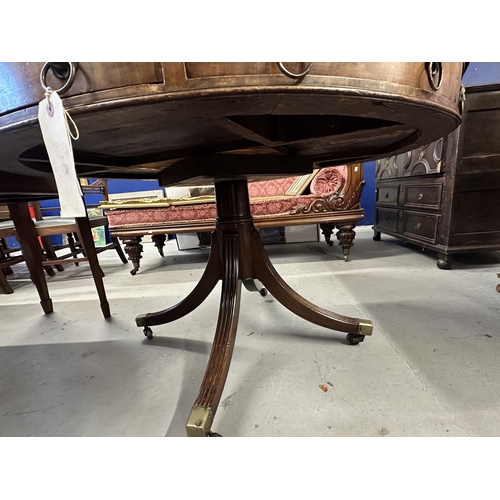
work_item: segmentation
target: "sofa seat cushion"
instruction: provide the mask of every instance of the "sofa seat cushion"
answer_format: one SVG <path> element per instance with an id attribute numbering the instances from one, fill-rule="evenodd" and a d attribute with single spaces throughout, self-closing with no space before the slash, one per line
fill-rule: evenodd
<path id="1" fill-rule="evenodd" d="M 189 205 L 174 205 L 166 207 L 155 207 L 116 209 L 106 211 L 110 229 L 133 227 L 140 225 L 145 226 L 156 226 L 160 224 L 190 221 L 194 223 L 215 221 L 216 215 L 216 206 L 214 202 Z M 315 195 L 277 197 L 270 199 L 252 199 L 250 205 L 252 216 L 261 217 L 292 214 L 298 205 L 308 205 L 319 198 Z"/>

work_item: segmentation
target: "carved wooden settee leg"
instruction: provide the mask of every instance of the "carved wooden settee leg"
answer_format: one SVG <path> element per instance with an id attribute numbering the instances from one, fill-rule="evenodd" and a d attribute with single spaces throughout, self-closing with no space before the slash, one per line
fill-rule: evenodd
<path id="1" fill-rule="evenodd" d="M 131 236 L 129 237 L 122 238 L 124 245 L 124 249 L 134 267 L 130 272 L 134 276 L 138 271 L 140 266 L 139 262 L 142 257 L 143 246 L 141 244 L 142 236 Z"/>
<path id="2" fill-rule="evenodd" d="M 342 247 L 343 251 L 344 259 L 347 262 L 349 258 L 350 249 L 353 245 L 353 241 L 355 237 L 355 230 L 354 232 L 355 225 L 349 224 L 337 224 L 336 226 L 338 230 L 337 236 L 339 243 Z"/>
<path id="3" fill-rule="evenodd" d="M 164 257 L 164 253 L 163 248 L 165 245 L 166 238 L 166 234 L 154 234 L 156 235 L 152 235 L 152 240 L 159 253 L 161 257 Z"/>
<path id="4" fill-rule="evenodd" d="M 320 226 L 321 231 L 322 229 L 322 234 L 324 235 L 326 243 L 331 246 L 333 245 L 333 241 L 331 240 L 331 236 L 335 227 L 335 224 L 329 223 L 321 223 Z"/>

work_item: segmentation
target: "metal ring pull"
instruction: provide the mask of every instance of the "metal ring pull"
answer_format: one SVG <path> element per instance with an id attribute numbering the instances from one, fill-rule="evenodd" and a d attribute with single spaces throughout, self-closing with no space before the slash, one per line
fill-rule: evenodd
<path id="1" fill-rule="evenodd" d="M 441 62 L 427 62 L 426 65 L 426 69 L 429 82 L 430 85 L 433 90 L 436 91 L 441 87 L 443 79 L 443 70 Z M 436 75 L 437 77 L 437 83 L 436 80 Z"/>
<path id="2" fill-rule="evenodd" d="M 58 79 L 62 80 L 66 79 L 66 81 L 62 87 L 58 89 L 53 89 L 53 91 L 59 93 L 57 94 L 62 94 L 68 90 L 72 84 L 76 75 L 77 63 L 72 62 L 62 63 L 46 62 L 41 70 L 40 79 L 41 85 L 44 90 L 47 90 L 47 86 L 46 77 L 49 70 L 51 68 L 53 73 Z"/>
<path id="3" fill-rule="evenodd" d="M 277 64 L 280 70 L 283 73 L 287 76 L 294 79 L 299 79 L 303 77 L 308 74 L 312 67 L 312 62 L 308 62 L 307 65 L 306 69 L 301 73 L 297 74 L 291 72 L 284 67 L 283 63 L 279 62 Z"/>

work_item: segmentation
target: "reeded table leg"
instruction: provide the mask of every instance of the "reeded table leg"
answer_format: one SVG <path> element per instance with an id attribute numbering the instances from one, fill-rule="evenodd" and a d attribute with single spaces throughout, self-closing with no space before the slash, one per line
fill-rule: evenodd
<path id="1" fill-rule="evenodd" d="M 182 301 L 170 308 L 154 313 L 142 314 L 136 318 L 136 324 L 143 327 L 147 337 L 152 339 L 151 325 L 158 325 L 173 321 L 191 312 L 202 303 L 221 278 L 222 286 L 219 313 L 214 342 L 199 393 L 187 422 L 186 429 L 188 436 L 214 436 L 211 427 L 225 385 L 235 341 L 239 311 L 242 282 L 249 291 L 260 291 L 254 280 L 260 281 L 279 302 L 305 320 L 330 329 L 346 332 L 348 343 L 355 344 L 361 342 L 366 335 L 371 335 L 373 327 L 369 320 L 351 318 L 334 313 L 317 306 L 303 298 L 284 282 L 272 265 L 265 251 L 258 232 L 254 226 L 251 214 L 246 180 L 236 179 L 215 182 L 217 217 L 208 265 L 200 281 L 189 295 Z"/>
<path id="2" fill-rule="evenodd" d="M 238 234 L 231 234 L 222 236 L 221 256 L 223 257 L 224 272 L 218 320 L 215 336 L 209 360 L 199 393 L 187 422 L 186 427 L 187 435 L 191 437 L 206 437 L 212 434 L 211 428 L 212 422 L 218 407 L 229 369 L 235 341 L 240 307 L 241 282 L 238 278 L 239 273 L 238 264 Z"/>
<path id="3" fill-rule="evenodd" d="M 192 291 L 187 297 L 177 304 L 171 307 L 161 311 L 139 315 L 136 319 L 137 326 L 144 327 L 144 333 L 148 338 L 152 338 L 152 333 L 149 327 L 155 325 L 160 325 L 177 320 L 191 312 L 195 309 L 206 299 L 218 282 L 223 276 L 220 269 L 220 263 L 221 257 L 219 253 L 218 235 L 214 233 L 212 236 L 212 245 L 208 262 L 204 272 L 200 280 Z"/>

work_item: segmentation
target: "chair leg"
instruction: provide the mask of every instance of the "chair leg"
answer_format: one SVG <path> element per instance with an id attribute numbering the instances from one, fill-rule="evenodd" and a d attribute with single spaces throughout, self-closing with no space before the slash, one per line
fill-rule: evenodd
<path id="1" fill-rule="evenodd" d="M 42 253 L 35 231 L 27 203 L 9 203 L 9 208 L 12 219 L 16 228 L 16 235 L 20 243 L 23 255 L 30 274 L 30 277 L 37 289 L 40 299 L 40 303 L 45 313 L 49 313 L 53 311 L 53 306 L 49 294 L 42 264 Z"/>
<path id="2" fill-rule="evenodd" d="M 115 245 L 115 249 L 118 255 L 123 263 L 126 264 L 128 261 L 122 249 L 119 241 L 118 238 L 114 237 L 111 237 L 111 240 L 114 245 Z"/>
<path id="3" fill-rule="evenodd" d="M 105 318 L 107 318 L 111 316 L 110 310 L 105 291 L 104 284 L 102 279 L 103 273 L 98 260 L 92 236 L 90 224 L 87 217 L 76 217 L 75 219 L 78 229 L 78 237 L 89 263 L 97 291 L 100 301 L 101 310 Z"/>
<path id="4" fill-rule="evenodd" d="M 7 280 L 2 268 L 1 270 L 0 268 L 0 290 L 1 290 L 6 294 L 10 294 L 14 293 L 14 291 L 11 287 Z"/>
<path id="5" fill-rule="evenodd" d="M 68 244 L 70 248 L 71 252 L 75 254 L 77 251 L 74 237 L 72 233 L 69 233 L 65 236 L 67 236 Z M 79 262 L 74 262 L 75 266 L 79 266 Z"/>
<path id="6" fill-rule="evenodd" d="M 43 248 L 49 260 L 56 259 L 57 259 L 57 256 L 53 248 L 52 243 L 50 240 L 50 237 L 41 237 Z M 59 272 L 65 271 L 62 265 L 58 264 L 54 266 Z"/>

